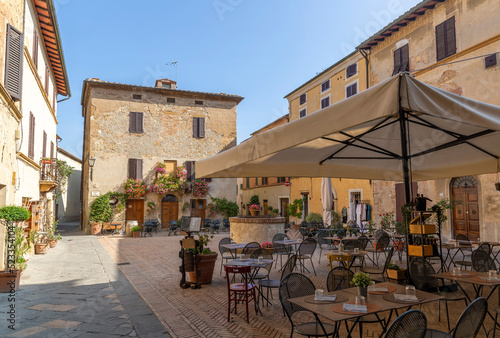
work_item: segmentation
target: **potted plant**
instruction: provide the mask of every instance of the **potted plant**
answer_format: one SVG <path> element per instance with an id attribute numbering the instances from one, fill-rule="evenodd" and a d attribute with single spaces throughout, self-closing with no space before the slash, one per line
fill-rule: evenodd
<path id="1" fill-rule="evenodd" d="M 387 272 L 388 278 L 392 279 L 401 280 L 406 278 L 406 269 L 403 269 L 396 264 L 394 263 L 390 263 L 387 267 Z"/>
<path id="2" fill-rule="evenodd" d="M 104 194 L 95 199 L 92 203 L 90 213 L 91 234 L 95 235 L 101 232 L 102 228 L 102 222 L 110 222 L 113 215 L 113 211 L 110 204 L 110 194 Z"/>
<path id="3" fill-rule="evenodd" d="M 273 243 L 269 242 L 270 241 L 266 241 L 261 244 L 261 247 L 270 251 L 272 255 L 273 251 L 274 253 L 274 248 Z"/>
<path id="4" fill-rule="evenodd" d="M 259 215 L 261 209 L 260 205 L 254 204 L 250 205 L 249 205 L 248 209 L 249 209 L 251 215 L 254 216 L 254 217 Z"/>
<path id="5" fill-rule="evenodd" d="M 1 208 L 0 209 L 0 219 L 5 226 L 8 234 L 7 241 L 7 269 L 3 271 L 0 271 L 0 292 L 13 292 L 19 288 L 21 270 L 16 268 L 16 264 L 20 261 L 20 259 L 29 249 L 21 227 L 17 226 L 16 223 L 24 221 L 30 218 L 31 214 L 29 211 L 24 208 L 17 206 L 6 206 Z"/>
<path id="6" fill-rule="evenodd" d="M 36 239 L 35 248 L 35 254 L 45 254 L 47 253 L 49 249 L 49 245 L 47 239 L 48 238 L 44 235 L 41 235 L 37 232 L 35 230 L 35 234 L 34 234 Z"/>
<path id="7" fill-rule="evenodd" d="M 137 225 L 132 227 L 131 227 L 130 231 L 132 232 L 134 238 L 138 238 L 140 237 L 140 233 L 142 229 L 141 228 L 141 227 Z"/>
<path id="8" fill-rule="evenodd" d="M 372 280 L 372 279 L 369 274 L 360 271 L 356 273 L 355 273 L 352 280 L 351 284 L 358 287 L 358 294 L 362 296 L 367 297 L 367 287 L 371 284 Z"/>
<path id="9" fill-rule="evenodd" d="M 49 245 L 50 248 L 54 248 L 57 244 L 58 240 L 62 239 L 62 238 L 57 229 L 57 220 L 50 229 L 49 229 L 47 237 L 47 241 Z"/>
<path id="10" fill-rule="evenodd" d="M 52 164 L 53 162 L 54 161 L 50 158 L 45 158 L 47 157 L 43 158 L 42 159 L 42 164 Z"/>
<path id="11" fill-rule="evenodd" d="M 192 282 L 196 281 L 196 269 L 200 269 L 199 284 L 208 284 L 212 282 L 213 273 L 218 254 L 219 253 L 214 252 L 207 246 L 211 240 L 215 236 L 211 235 L 205 234 L 200 236 L 199 234 L 198 245 L 194 250 L 194 254 L 199 253 L 200 259 L 197 266 L 194 271 L 189 272 L 190 279 Z"/>

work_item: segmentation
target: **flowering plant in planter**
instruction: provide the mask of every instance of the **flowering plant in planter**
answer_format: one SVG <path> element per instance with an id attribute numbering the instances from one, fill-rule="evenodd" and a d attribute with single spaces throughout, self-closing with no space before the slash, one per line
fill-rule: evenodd
<path id="1" fill-rule="evenodd" d="M 147 203 L 147 205 L 146 209 L 147 213 L 150 213 L 154 211 L 156 207 L 155 203 L 151 201 Z"/>
<path id="2" fill-rule="evenodd" d="M 146 184 L 143 179 L 136 179 L 128 178 L 125 182 L 125 194 L 126 194 L 128 198 L 140 198 L 145 196 L 148 192 L 148 190 Z"/>
<path id="3" fill-rule="evenodd" d="M 208 182 L 204 180 L 200 179 L 196 179 L 195 181 L 189 182 L 187 192 L 191 192 L 194 196 L 199 197 L 204 197 L 208 194 L 209 188 Z"/>
<path id="4" fill-rule="evenodd" d="M 169 193 L 176 192 L 181 193 L 188 189 L 189 185 L 186 179 L 187 172 L 185 168 L 181 166 L 172 172 L 167 175 L 162 175 L 154 179 L 152 184 L 149 189 L 150 192 L 154 192 L 163 195 Z M 165 172 L 166 174 L 166 167 Z"/>
<path id="5" fill-rule="evenodd" d="M 251 211 L 260 211 L 261 209 L 260 205 L 254 204 L 250 205 L 249 205 L 248 209 Z"/>
<path id="6" fill-rule="evenodd" d="M 167 169 L 165 164 L 160 162 L 159 161 L 156 165 L 156 172 L 158 173 L 165 174 L 167 173 Z"/>
<path id="7" fill-rule="evenodd" d="M 262 248 L 269 249 L 273 249 L 274 247 L 272 243 L 268 241 L 266 241 L 262 243 L 261 246 Z"/>

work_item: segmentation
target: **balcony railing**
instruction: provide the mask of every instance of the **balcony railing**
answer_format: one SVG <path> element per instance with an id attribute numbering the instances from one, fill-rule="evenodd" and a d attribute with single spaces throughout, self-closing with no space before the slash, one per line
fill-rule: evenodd
<path id="1" fill-rule="evenodd" d="M 56 182 L 58 173 L 55 162 L 49 163 L 43 163 L 46 161 L 42 160 L 41 165 L 40 177 L 40 181 L 47 181 Z"/>

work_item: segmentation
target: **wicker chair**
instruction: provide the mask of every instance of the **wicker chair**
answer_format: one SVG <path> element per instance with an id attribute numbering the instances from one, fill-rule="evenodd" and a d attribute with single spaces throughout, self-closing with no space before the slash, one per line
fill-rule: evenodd
<path id="1" fill-rule="evenodd" d="M 317 337 L 333 335 L 337 330 L 337 325 L 322 323 L 317 315 L 315 315 L 316 321 L 298 324 L 294 324 L 292 317 L 295 313 L 303 311 L 309 311 L 300 306 L 290 302 L 287 300 L 289 299 L 303 296 L 314 295 L 315 291 L 315 287 L 311 280 L 302 274 L 292 273 L 285 276 L 281 281 L 279 288 L 280 301 L 284 311 L 290 321 L 292 328 L 290 337 L 293 337 L 294 332 L 310 337 Z"/>
<path id="2" fill-rule="evenodd" d="M 466 258 L 466 257 L 471 255 L 472 249 L 472 245 L 469 240 L 468 237 L 462 234 L 457 234 L 456 237 L 457 243 L 458 241 L 460 245 L 458 251 L 462 253 L 463 257 L 463 260 L 459 261 L 454 261 L 454 266 L 459 265 L 464 268 L 471 267 L 473 263 L 469 260 L 464 259 Z"/>
<path id="3" fill-rule="evenodd" d="M 233 243 L 233 240 L 229 237 L 225 237 L 220 240 L 218 246 L 221 257 L 221 263 L 220 274 L 222 273 L 222 269 L 224 261 L 224 260 L 228 261 L 234 258 L 232 253 L 230 249 L 221 246 L 224 245 Z"/>
<path id="4" fill-rule="evenodd" d="M 317 243 L 315 239 L 313 238 L 306 238 L 300 245 L 297 251 L 297 259 L 299 260 L 302 271 L 307 270 L 305 267 L 305 260 L 309 259 L 311 263 L 314 273 L 315 276 L 316 274 L 314 266 L 312 259 Z M 310 272 L 309 269 L 308 272 Z"/>
<path id="5" fill-rule="evenodd" d="M 478 249 L 472 252 L 471 259 L 472 263 L 472 267 L 474 271 L 483 272 L 487 272 L 491 270 L 495 270 L 497 269 L 493 259 L 488 253 L 478 248 Z"/>
<path id="6" fill-rule="evenodd" d="M 467 306 L 466 296 L 458 292 L 446 292 L 440 291 L 441 288 L 438 278 L 431 276 L 436 273 L 434 269 L 430 263 L 421 257 L 417 257 L 412 259 L 409 265 L 409 271 L 411 279 L 417 289 L 429 292 L 433 292 L 445 298 L 441 301 L 445 301 L 448 329 L 450 331 L 448 304 L 448 302 L 455 301 L 464 301 Z M 440 307 L 441 299 L 439 302 L 439 322 L 440 320 Z"/>
<path id="7" fill-rule="evenodd" d="M 331 236 L 329 232 L 325 231 L 320 231 L 317 236 L 317 241 L 319 246 L 320 252 L 319 259 L 319 263 L 321 262 L 322 252 L 323 250 L 327 250 L 327 251 L 335 249 L 335 245 L 333 244 L 332 240 L 328 239 L 325 239 L 325 237 L 329 237 Z"/>
<path id="8" fill-rule="evenodd" d="M 427 321 L 425 314 L 422 311 L 413 309 L 415 310 L 410 310 L 402 314 L 397 318 L 394 321 L 390 326 L 387 331 L 385 338 L 422 338 L 426 335 Z"/>
<path id="9" fill-rule="evenodd" d="M 295 254 L 290 256 L 282 269 L 281 277 L 280 280 L 275 280 L 265 279 L 258 280 L 258 285 L 261 289 L 261 295 L 263 299 L 264 297 L 262 290 L 265 287 L 267 292 L 267 297 L 266 299 L 269 304 L 269 294 L 271 289 L 279 288 L 281 280 L 295 269 L 297 258 Z M 272 291 L 271 296 L 272 298 Z"/>
<path id="10" fill-rule="evenodd" d="M 481 297 L 472 301 L 463 312 L 457 322 L 457 323 L 452 331 L 452 335 L 441 331 L 430 329 L 427 330 L 425 337 L 455 337 L 459 338 L 476 337 L 484 321 L 487 311 L 487 302 L 485 298 Z M 495 337 L 495 331 L 492 336 Z"/>
<path id="11" fill-rule="evenodd" d="M 282 260 L 284 255 L 288 256 L 290 254 L 289 253 L 285 245 L 279 243 L 275 243 L 278 241 L 282 241 L 289 238 L 284 234 L 282 233 L 277 233 L 279 234 L 274 235 L 272 241 L 274 249 L 274 253 L 272 253 L 278 256 L 276 257 L 280 257 L 281 268 L 282 266 L 283 268 L 283 262 Z M 277 264 L 278 259 L 276 259 L 275 268 Z"/>
<path id="12" fill-rule="evenodd" d="M 326 285 L 328 293 L 329 292 L 335 291 L 343 289 L 352 287 L 351 285 L 351 281 L 354 275 L 353 271 L 345 267 L 336 267 L 331 269 L 327 276 Z"/>

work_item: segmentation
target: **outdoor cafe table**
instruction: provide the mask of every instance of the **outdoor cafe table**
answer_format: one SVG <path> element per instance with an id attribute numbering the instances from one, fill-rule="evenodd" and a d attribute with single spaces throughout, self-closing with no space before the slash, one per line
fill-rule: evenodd
<path id="1" fill-rule="evenodd" d="M 235 243 L 231 244 L 225 244 L 220 246 L 229 249 L 233 259 L 235 259 L 237 250 L 240 250 L 244 248 L 247 244 L 248 243 L 244 243 L 238 244 Z"/>
<path id="2" fill-rule="evenodd" d="M 330 270 L 332 269 L 332 261 L 343 262 L 345 262 L 347 268 L 350 268 L 350 265 L 353 261 L 355 257 L 364 257 L 367 253 L 369 251 L 361 251 L 361 249 L 358 253 L 354 253 L 354 251 L 350 250 L 346 250 L 342 252 L 338 250 L 331 250 L 326 253 L 327 258 L 328 258 Z"/>
<path id="3" fill-rule="evenodd" d="M 334 292 L 338 297 L 343 299 L 348 298 L 348 301 L 336 303 L 331 303 L 325 302 L 325 304 L 311 303 L 310 301 L 311 295 L 289 299 L 290 302 L 300 306 L 314 313 L 337 323 L 350 319 L 355 319 L 355 323 L 350 329 L 347 337 L 351 337 L 353 331 L 360 318 L 368 314 L 374 314 L 378 316 L 379 313 L 386 311 L 391 311 L 388 317 L 382 333 L 386 331 L 387 327 L 391 322 L 391 318 L 394 311 L 401 309 L 410 307 L 443 299 L 443 297 L 438 295 L 418 290 L 416 290 L 416 295 L 419 300 L 416 302 L 404 302 L 394 300 L 392 294 L 405 294 L 405 286 L 386 282 L 384 283 L 377 283 L 376 286 L 387 286 L 391 289 L 395 289 L 393 293 L 379 294 L 373 294 L 369 292 L 365 302 L 368 304 L 373 304 L 375 309 L 373 312 L 363 313 L 356 313 L 350 312 L 340 313 L 333 310 L 334 306 L 344 303 L 354 304 L 358 292 L 357 288 L 352 288 L 340 290 Z M 386 300 L 390 298 L 391 300 Z"/>
<path id="4" fill-rule="evenodd" d="M 292 252 L 291 247 L 293 244 L 296 248 L 296 246 L 301 244 L 303 242 L 300 240 L 288 240 L 284 239 L 286 240 L 281 240 L 275 241 L 275 243 L 284 245 L 284 247 L 288 254 L 289 254 Z"/>

